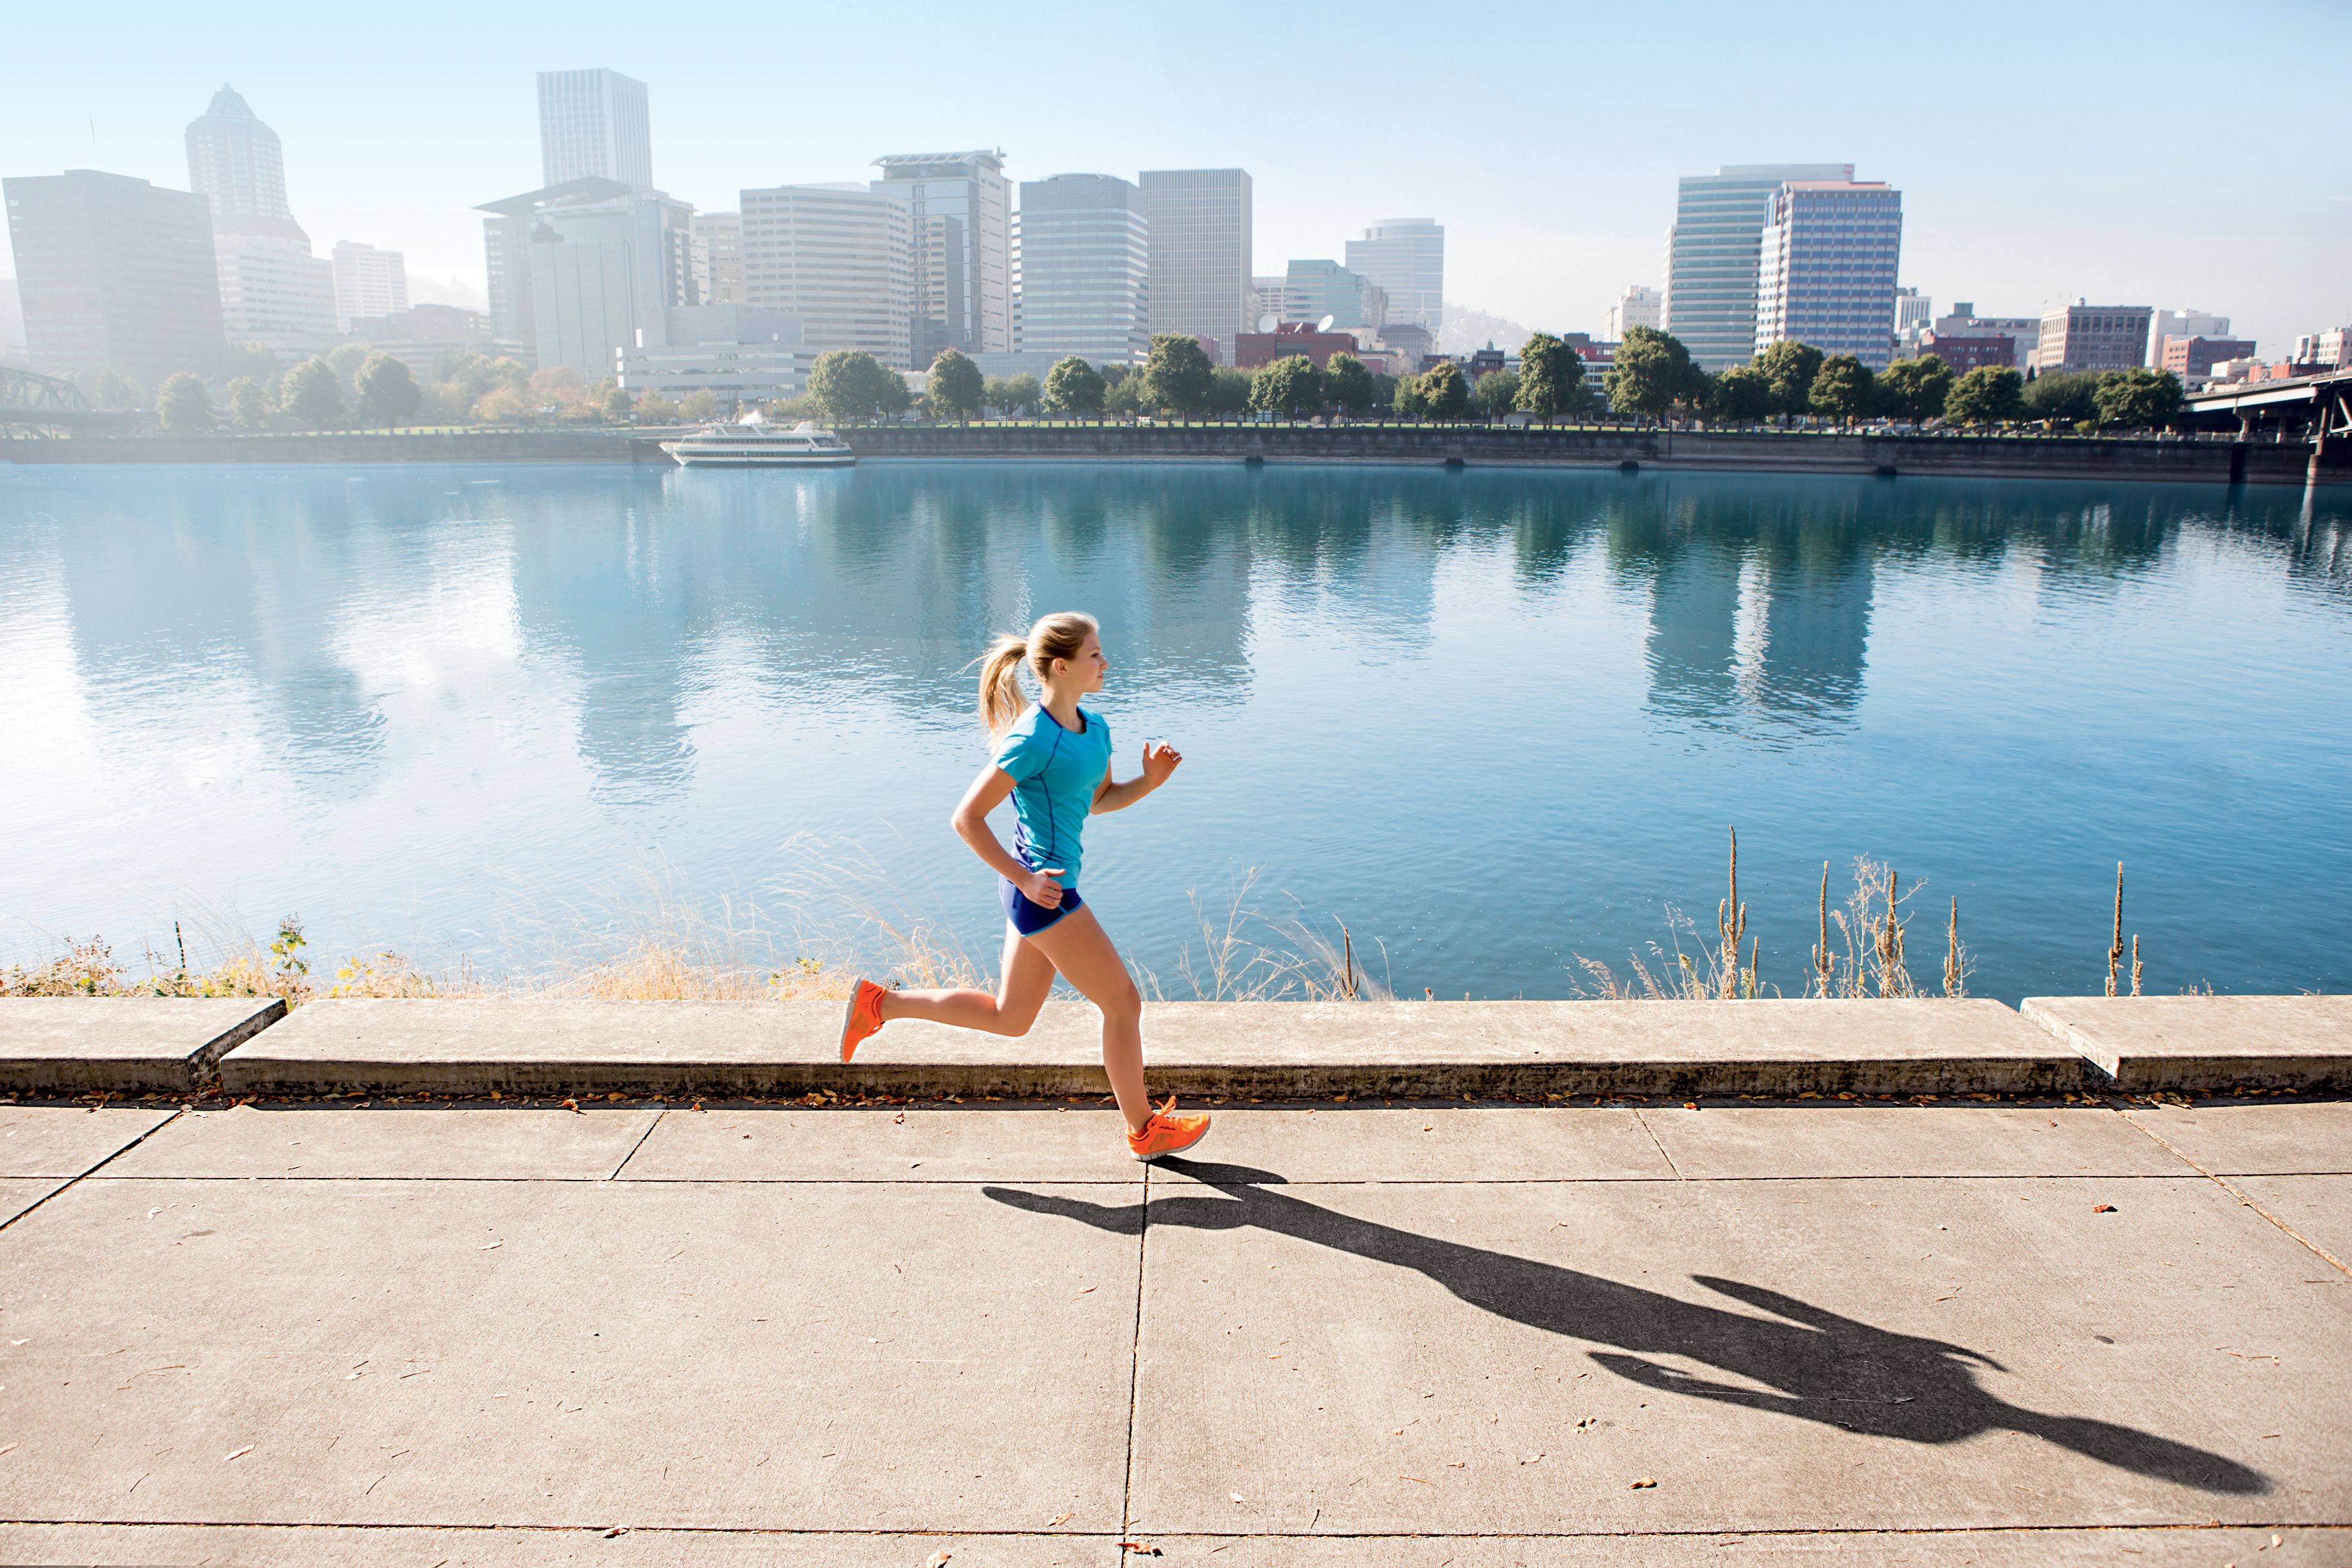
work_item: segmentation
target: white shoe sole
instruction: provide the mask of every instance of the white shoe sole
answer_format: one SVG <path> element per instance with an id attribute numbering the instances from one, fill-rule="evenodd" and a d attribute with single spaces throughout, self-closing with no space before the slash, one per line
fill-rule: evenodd
<path id="1" fill-rule="evenodd" d="M 851 1030 L 856 1022 L 856 1010 L 861 984 L 855 984 L 845 1004 L 838 1043 L 841 1047 L 844 1065 L 848 1065 L 854 1048 L 847 1045 Z"/>
<path id="2" fill-rule="evenodd" d="M 1151 1163 L 1169 1157 L 1185 1154 L 1198 1148 L 1209 1134 L 1210 1130 L 1204 1129 L 1200 1136 L 1181 1148 L 1163 1151 L 1158 1153 L 1147 1154 L 1138 1152 L 1130 1147 L 1129 1151 L 1130 1158 L 1139 1163 Z"/>

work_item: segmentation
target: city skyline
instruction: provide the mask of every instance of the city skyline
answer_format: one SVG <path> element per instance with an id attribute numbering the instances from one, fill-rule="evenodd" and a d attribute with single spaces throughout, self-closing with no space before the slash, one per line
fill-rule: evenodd
<path id="1" fill-rule="evenodd" d="M 2269 351 L 2352 311 L 2352 279 L 2333 258 L 2352 243 L 2352 146 L 2340 104 L 2294 100 L 2266 108 L 2290 156 L 2250 159 L 2220 138 L 2155 135 L 2117 145 L 2120 112 L 2168 60 L 2173 21 L 2208 32 L 2209 18 L 2182 7 L 2058 15 L 2003 5 L 1969 12 L 1967 25 L 1830 8 L 1764 39 L 1703 22 L 1720 8 L 1695 7 L 1675 26 L 1674 113 L 1654 116 L 1582 95 L 1512 94 L 1521 61 L 1582 58 L 1622 32 L 1616 23 L 1518 7 L 1465 16 L 1339 137 L 1326 104 L 1260 94 L 1208 13 L 1189 12 L 1183 25 L 1039 6 L 987 25 L 923 8 L 929 37 L 970 72 L 969 90 L 913 97 L 888 91 L 869 16 L 735 19 L 740 47 L 714 57 L 698 28 L 662 33 L 570 16 L 557 36 L 536 12 L 494 17 L 427 5 L 367 39 L 304 17 L 227 35 L 157 6 L 129 26 L 38 18 L 14 24 L 19 45 L 45 67 L 18 76 L 0 116 L 14 175 L 95 168 L 183 188 L 182 129 L 226 79 L 283 138 L 289 199 L 322 254 L 341 239 L 404 251 L 420 298 L 452 273 L 483 286 L 476 202 L 541 183 L 538 72 L 606 68 L 648 83 L 654 156 L 665 190 L 703 210 L 731 211 L 741 189 L 866 178 L 873 159 L 899 148 L 1003 146 L 1009 178 L 1171 168 L 1246 168 L 1255 184 L 1255 271 L 1339 252 L 1348 239 L 1396 213 L 1427 213 L 1448 228 L 1448 300 L 1538 329 L 1597 331 L 1629 283 L 1660 287 L 1678 178 L 1736 163 L 1850 160 L 1905 192 L 1904 285 L 2022 315 L 2082 295 L 2222 311 Z M 1904 70 L 2003 29 L 2078 59 L 2064 101 L 2035 97 L 2022 76 L 1930 112 L 1894 113 Z M 2230 56 L 2242 78 L 2278 77 L 2352 46 L 2352 16 L 2340 8 L 2282 2 L 2231 17 Z M 832 53 L 839 68 L 796 85 L 789 135 L 757 109 L 768 29 L 790 29 L 796 58 Z M 1375 5 L 1318 46 L 1318 60 L 1341 79 L 1389 80 Z M 1073 111 L 1015 87 L 1058 79 L 1120 82 L 1118 115 Z M 1500 103 L 1527 121 L 1521 134 L 1497 140 L 1490 119 Z M 2227 190 L 2227 209 L 2198 210 L 2178 198 L 2194 189 Z M 1553 143 L 1577 150 L 1571 160 L 1528 151 Z M 1628 91 L 1651 79 L 1629 63 Z M 452 50 L 442 20 L 468 39 Z"/>

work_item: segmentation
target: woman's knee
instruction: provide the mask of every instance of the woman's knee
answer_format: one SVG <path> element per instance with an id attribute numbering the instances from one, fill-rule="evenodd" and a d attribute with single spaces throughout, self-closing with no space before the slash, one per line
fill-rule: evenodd
<path id="1" fill-rule="evenodd" d="M 1040 1011 L 1038 1003 L 1011 1004 L 1000 1002 L 992 1032 L 1010 1037 L 1024 1036 L 1034 1026 Z"/>
<path id="2" fill-rule="evenodd" d="M 1106 1021 L 1134 1025 L 1139 1023 L 1142 1004 L 1139 992 L 1129 980 L 1108 994 L 1094 998 Z"/>

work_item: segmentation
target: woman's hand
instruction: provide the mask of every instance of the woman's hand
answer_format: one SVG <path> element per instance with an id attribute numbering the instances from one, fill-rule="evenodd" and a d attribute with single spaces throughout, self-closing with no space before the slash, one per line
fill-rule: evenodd
<path id="1" fill-rule="evenodd" d="M 1162 741 L 1156 748 L 1148 741 L 1143 749 L 1142 775 L 1149 788 L 1156 788 L 1167 782 L 1182 760 L 1181 754 L 1173 745 Z"/>
<path id="2" fill-rule="evenodd" d="M 1061 872 L 1061 868 L 1045 868 L 1029 871 L 1015 880 L 1016 888 L 1034 903 L 1047 909 L 1058 908 L 1062 896 L 1062 887 L 1056 879 Z"/>

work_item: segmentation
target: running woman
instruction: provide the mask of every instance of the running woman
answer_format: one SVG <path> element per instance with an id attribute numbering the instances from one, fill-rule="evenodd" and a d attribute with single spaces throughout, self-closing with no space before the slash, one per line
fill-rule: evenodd
<path id="1" fill-rule="evenodd" d="M 997 747 L 951 816 L 953 829 L 998 877 L 1007 928 L 1000 988 L 995 994 L 975 989 L 895 991 L 861 977 L 846 1007 L 840 1051 L 846 1065 L 860 1043 L 893 1018 L 918 1018 L 1017 1037 L 1030 1029 L 1058 973 L 1101 1012 L 1103 1064 L 1128 1128 L 1129 1152 L 1147 1163 L 1191 1148 L 1209 1131 L 1207 1114 L 1176 1114 L 1173 1096 L 1155 1110 L 1146 1096 L 1139 993 L 1111 940 L 1078 892 L 1082 832 L 1088 816 L 1129 807 L 1167 782 L 1182 759 L 1173 745 L 1145 743 L 1139 778 L 1115 780 L 1108 727 L 1100 715 L 1079 705 L 1080 697 L 1102 690 L 1108 664 L 1094 619 L 1066 611 L 1040 618 L 1024 637 L 1001 637 L 982 661 L 978 710 Z M 1010 795 L 1015 806 L 1015 839 L 1009 854 L 988 824 L 988 815 Z M 1025 709 L 1016 670 L 1025 659 L 1041 686 L 1042 697 Z"/>

